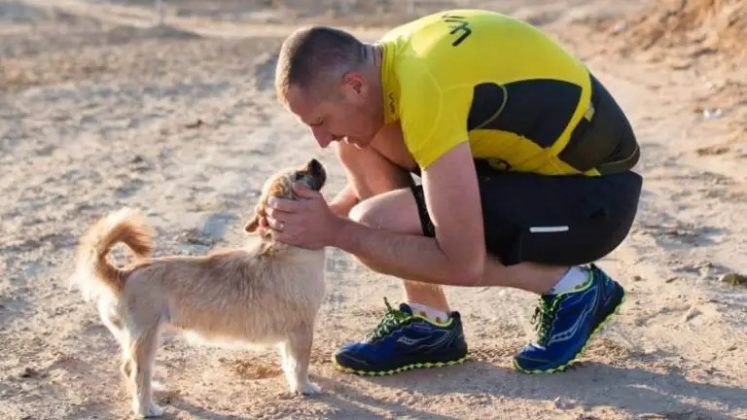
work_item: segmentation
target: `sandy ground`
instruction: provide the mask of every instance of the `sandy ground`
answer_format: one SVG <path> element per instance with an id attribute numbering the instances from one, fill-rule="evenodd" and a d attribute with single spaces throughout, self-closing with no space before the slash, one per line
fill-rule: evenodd
<path id="1" fill-rule="evenodd" d="M 511 355 L 535 334 L 529 322 L 536 298 L 521 291 L 481 288 L 447 290 L 453 307 L 462 312 L 472 358 L 463 366 L 370 379 L 335 372 L 328 359 L 337 346 L 368 333 L 383 313 L 382 297 L 399 300 L 397 280 L 369 272 L 339 250 L 328 250 L 328 293 L 319 318 L 311 375 L 326 391 L 316 398 L 289 397 L 274 352 L 188 346 L 181 338 L 167 337 L 158 357 L 156 375 L 165 386 L 156 396 L 170 418 L 461 418 L 674 419 L 747 418 L 747 288 L 719 281 L 722 274 L 747 271 L 747 90 L 744 61 L 727 52 L 649 47 L 639 50 L 627 38 L 630 19 L 647 1 L 437 1 L 367 3 L 361 1 L 167 2 L 166 27 L 155 28 L 151 1 L 0 1 L 0 419 L 128 418 L 130 404 L 118 371 L 117 345 L 97 318 L 94 308 L 66 285 L 78 236 L 99 215 L 126 205 L 142 208 L 157 231 L 157 254 L 196 254 L 244 242 L 243 224 L 255 202 L 262 180 L 276 169 L 317 157 L 327 165 L 332 178 L 325 191 L 328 196 L 342 186 L 342 170 L 328 151 L 319 150 L 308 133 L 275 102 L 272 81 L 275 54 L 283 35 L 303 21 L 342 22 L 372 40 L 386 25 L 453 4 L 481 6 L 512 13 L 542 25 L 587 62 L 628 111 L 642 145 L 642 160 L 637 169 L 646 177 L 639 215 L 626 243 L 599 264 L 625 285 L 629 297 L 615 321 L 597 337 L 574 370 L 549 376 L 525 376 L 510 369 Z"/>

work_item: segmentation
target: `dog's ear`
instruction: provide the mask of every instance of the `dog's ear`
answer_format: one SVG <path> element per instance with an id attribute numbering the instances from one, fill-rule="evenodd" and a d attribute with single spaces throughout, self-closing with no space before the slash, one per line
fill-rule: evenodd
<path id="1" fill-rule="evenodd" d="M 255 207 L 253 216 L 249 220 L 246 224 L 244 228 L 246 232 L 252 233 L 256 231 L 259 226 L 260 218 L 265 216 L 265 212 L 262 208 L 262 204 L 259 204 Z"/>
<path id="2" fill-rule="evenodd" d="M 246 232 L 252 233 L 256 231 L 259 225 L 259 217 L 256 213 L 247 223 L 244 228 Z"/>

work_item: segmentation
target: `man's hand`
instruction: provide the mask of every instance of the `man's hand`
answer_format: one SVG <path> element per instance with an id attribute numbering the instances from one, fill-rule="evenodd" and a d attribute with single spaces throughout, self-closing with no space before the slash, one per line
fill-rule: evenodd
<path id="1" fill-rule="evenodd" d="M 276 239 L 281 242 L 309 249 L 318 249 L 333 244 L 341 220 L 330 209 L 323 197 L 319 192 L 294 184 L 294 190 L 299 196 L 300 200 L 294 200 L 271 197 L 267 202 L 265 222 L 261 224 L 276 231 Z"/>

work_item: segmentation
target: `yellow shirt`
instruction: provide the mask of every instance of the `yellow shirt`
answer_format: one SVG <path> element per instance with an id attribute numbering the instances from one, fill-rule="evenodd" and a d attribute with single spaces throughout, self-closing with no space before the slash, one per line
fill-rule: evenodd
<path id="1" fill-rule="evenodd" d="M 487 159 L 499 169 L 555 175 L 580 173 L 557 157 L 568 142 L 573 129 L 586 112 L 590 102 L 590 75 L 585 66 L 539 30 L 526 23 L 498 13 L 474 10 L 454 10 L 427 16 L 394 29 L 379 41 L 384 50 L 381 71 L 386 123 L 400 120 L 407 148 L 421 168 L 425 169 L 437 159 L 458 144 L 468 141 L 474 157 Z"/>

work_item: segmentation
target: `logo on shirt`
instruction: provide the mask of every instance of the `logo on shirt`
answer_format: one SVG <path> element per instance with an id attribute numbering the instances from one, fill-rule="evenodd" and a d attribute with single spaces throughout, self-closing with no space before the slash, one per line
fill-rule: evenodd
<path id="1" fill-rule="evenodd" d="M 458 38 L 452 43 L 453 46 L 457 46 L 465 40 L 468 36 L 472 34 L 472 30 L 468 22 L 465 17 L 454 15 L 446 14 L 441 17 L 444 21 L 450 24 L 449 27 L 452 31 L 448 32 L 452 35 L 459 34 Z"/>

